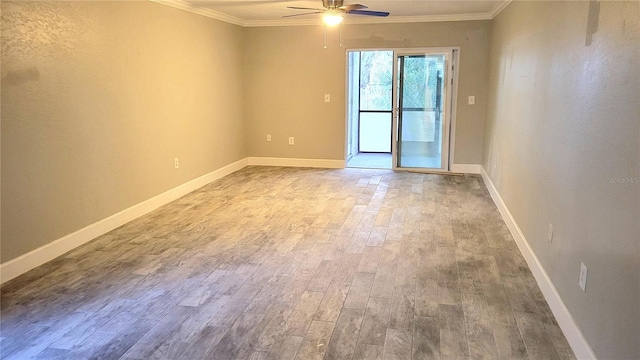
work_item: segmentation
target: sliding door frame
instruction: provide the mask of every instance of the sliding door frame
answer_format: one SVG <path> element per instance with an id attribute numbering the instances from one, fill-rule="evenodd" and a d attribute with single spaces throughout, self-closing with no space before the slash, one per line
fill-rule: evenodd
<path id="1" fill-rule="evenodd" d="M 345 165 L 348 160 L 349 151 L 348 144 L 350 134 L 349 113 L 349 103 L 348 99 L 349 89 L 349 52 L 375 51 L 392 51 L 394 55 L 393 84 L 393 107 L 392 122 L 393 126 L 392 131 L 392 157 L 393 159 L 392 170 L 397 171 L 419 172 L 426 173 L 450 173 L 453 165 L 455 142 L 456 114 L 458 91 L 460 46 L 452 46 L 450 47 L 426 47 L 404 48 L 351 48 L 345 49 L 345 134 L 344 141 L 345 147 L 344 151 Z M 448 98 L 448 104 L 443 105 L 449 107 L 448 112 L 449 117 L 445 134 L 448 143 L 446 165 L 441 169 L 415 168 L 397 168 L 397 114 L 396 105 L 397 101 L 396 94 L 398 70 L 396 61 L 398 54 L 404 55 L 417 54 L 426 54 L 428 53 L 448 53 L 449 64 L 447 64 L 445 85 L 445 93 Z M 447 115 L 447 109 L 443 112 Z"/>
<path id="2" fill-rule="evenodd" d="M 393 135 L 392 150 L 393 158 L 392 162 L 393 170 L 400 170 L 420 172 L 449 172 L 451 168 L 452 158 L 451 154 L 452 146 L 451 147 L 453 128 L 453 117 L 454 79 L 456 75 L 454 60 L 457 48 L 451 47 L 423 47 L 419 48 L 402 48 L 394 49 L 393 90 L 394 111 L 393 120 Z M 445 59 L 445 65 L 443 77 L 443 85 L 444 89 L 442 101 L 443 125 L 441 140 L 441 168 L 398 167 L 398 157 L 400 156 L 398 146 L 400 134 L 399 123 L 401 109 L 400 108 L 402 86 L 401 81 L 400 58 L 407 56 L 423 56 L 425 55 L 444 55 Z"/>

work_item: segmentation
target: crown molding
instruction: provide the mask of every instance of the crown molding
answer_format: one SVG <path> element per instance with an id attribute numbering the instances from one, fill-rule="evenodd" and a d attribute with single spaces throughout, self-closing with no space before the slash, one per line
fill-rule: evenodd
<path id="1" fill-rule="evenodd" d="M 490 13 L 492 19 L 494 18 L 504 10 L 513 0 L 502 0 L 496 4 Z"/>
<path id="2" fill-rule="evenodd" d="M 462 21 L 485 20 L 491 20 L 490 14 L 458 14 L 456 15 L 438 15 L 416 16 L 401 16 L 377 17 L 345 18 L 342 24 L 346 25 L 357 24 L 374 24 L 397 23 L 411 23 L 434 22 Z M 319 18 L 314 19 L 310 19 L 292 20 L 288 19 L 268 20 L 252 20 L 244 21 L 242 26 L 247 27 L 262 27 L 285 26 L 295 26 L 320 25 Z"/>
<path id="3" fill-rule="evenodd" d="M 198 7 L 191 4 L 183 0 L 149 0 L 149 1 L 179 9 L 196 14 L 211 18 L 225 22 L 241 26 L 244 26 L 245 21 L 242 19 L 212 10 L 207 8 Z"/>
<path id="4" fill-rule="evenodd" d="M 287 19 L 265 20 L 245 20 L 206 8 L 195 6 L 183 0 L 148 0 L 156 3 L 168 6 L 215 19 L 225 22 L 244 27 L 306 26 L 319 25 L 318 18 L 310 19 Z M 453 21 L 466 21 L 491 20 L 509 5 L 514 0 L 502 0 L 496 4 L 489 13 L 471 14 L 437 15 L 411 16 L 367 17 L 351 17 L 344 20 L 343 24 L 373 24 L 396 23 L 448 22 Z"/>

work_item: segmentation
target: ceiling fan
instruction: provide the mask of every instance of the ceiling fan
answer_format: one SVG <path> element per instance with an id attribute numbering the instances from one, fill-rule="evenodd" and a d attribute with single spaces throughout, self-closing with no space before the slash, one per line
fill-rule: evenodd
<path id="1" fill-rule="evenodd" d="M 388 12 L 364 10 L 367 6 L 360 4 L 344 5 L 344 0 L 322 0 L 324 9 L 317 8 L 297 7 L 288 7 L 286 8 L 297 10 L 313 10 L 313 12 L 309 12 L 298 14 L 283 16 L 285 18 L 307 15 L 314 14 L 323 14 L 323 21 L 328 25 L 337 25 L 343 20 L 344 14 L 349 14 L 370 16 L 385 17 L 389 15 Z"/>

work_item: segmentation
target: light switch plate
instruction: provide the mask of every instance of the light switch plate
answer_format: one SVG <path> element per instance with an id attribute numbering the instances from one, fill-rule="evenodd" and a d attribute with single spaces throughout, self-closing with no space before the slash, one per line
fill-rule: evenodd
<path id="1" fill-rule="evenodd" d="M 330 94 L 324 94 L 324 102 L 328 102 L 326 103 L 330 102 Z"/>
<path id="2" fill-rule="evenodd" d="M 470 105 L 474 105 L 475 103 L 475 96 L 469 96 L 468 99 L 468 104 Z"/>

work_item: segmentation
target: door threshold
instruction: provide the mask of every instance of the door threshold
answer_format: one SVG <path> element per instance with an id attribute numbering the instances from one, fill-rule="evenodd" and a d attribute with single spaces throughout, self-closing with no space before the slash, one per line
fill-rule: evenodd
<path id="1" fill-rule="evenodd" d="M 397 169 L 392 169 L 393 171 L 404 172 L 408 172 L 426 174 L 448 175 L 459 176 L 463 176 L 464 174 L 465 173 L 454 172 L 446 170 L 428 169 L 423 169 L 415 168 L 417 169 L 401 168 L 395 168 Z"/>

